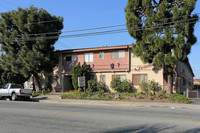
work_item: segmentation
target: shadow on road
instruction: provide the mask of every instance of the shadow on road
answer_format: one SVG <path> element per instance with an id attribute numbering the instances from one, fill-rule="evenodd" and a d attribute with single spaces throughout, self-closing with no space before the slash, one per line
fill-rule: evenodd
<path id="1" fill-rule="evenodd" d="M 40 100 L 47 100 L 49 98 L 47 97 L 35 97 L 29 100 L 35 102 L 40 102 Z"/>
<path id="2" fill-rule="evenodd" d="M 140 126 L 132 127 L 134 126 L 122 128 L 116 128 L 112 130 L 110 130 L 99 132 L 102 133 L 130 133 L 134 132 L 141 133 L 152 133 L 167 132 L 173 133 L 174 131 L 175 133 L 180 131 L 177 131 L 176 126 L 173 126 L 163 127 L 163 125 L 159 125 L 149 126 L 143 125 L 145 126 Z M 195 133 L 200 132 L 200 128 L 197 128 L 188 130 L 184 131 L 181 131 L 181 133 Z"/>

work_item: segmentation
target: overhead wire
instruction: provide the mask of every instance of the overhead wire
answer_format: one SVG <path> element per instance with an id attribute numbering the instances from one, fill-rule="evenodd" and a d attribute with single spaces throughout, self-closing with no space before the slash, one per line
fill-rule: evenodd
<path id="1" fill-rule="evenodd" d="M 23 26 L 28 25 L 34 24 L 32 25 L 37 24 L 42 24 L 51 22 L 60 21 L 58 20 L 50 20 L 48 21 L 37 21 L 30 23 L 20 23 L 19 25 Z M 128 10 L 132 10 L 141 9 L 141 7 L 137 8 L 128 9 Z M 10 26 L 5 26 L 7 27 L 18 26 L 16 25 L 12 25 Z M 155 7 L 153 6 L 146 6 L 147 8 L 150 7 Z M 191 16 L 189 15 L 182 15 L 185 16 Z M 177 2 L 173 2 L 171 3 L 175 3 Z M 2 12 L 0 12 L 0 13 L 4 13 Z M 200 14 L 199 12 L 198 14 Z M 165 17 L 164 19 L 166 19 Z M 161 18 L 160 20 L 162 20 Z M 170 18 L 169 17 L 169 19 L 170 19 Z M 117 25 L 116 24 L 116 26 L 117 26 Z M 119 24 L 119 26 L 120 26 L 120 25 Z"/>
<path id="2" fill-rule="evenodd" d="M 88 33 L 80 34 L 68 35 L 60 36 L 55 36 L 43 37 L 42 39 L 48 40 L 51 39 L 55 39 L 59 37 L 62 38 L 68 38 L 79 37 L 90 36 L 101 35 L 108 34 L 112 34 L 125 32 L 129 31 L 126 29 L 120 29 L 116 30 L 107 31 L 97 32 Z M 165 26 L 160 26 L 158 25 L 157 27 L 151 26 L 147 27 L 147 26 L 144 28 L 164 28 L 169 27 L 169 25 Z M 37 37 L 34 37 L 36 38 L 31 38 L 25 41 L 34 41 L 41 38 Z M 133 29 L 128 29 L 131 30 L 138 31 L 143 30 L 145 30 L 140 28 L 142 27 L 138 27 Z M 178 22 L 184 22 L 182 21 L 175 21 Z M 17 39 L 20 40 L 24 40 L 22 39 Z M 192 23 L 192 22 L 188 22 L 188 23 Z M 170 23 L 166 23 L 164 24 L 168 24 Z M 195 22 L 193 22 L 193 23 L 197 23 Z"/>
<path id="3" fill-rule="evenodd" d="M 67 35 L 59 36 L 61 38 L 70 38 L 75 37 L 90 36 L 98 35 L 107 34 L 112 34 L 116 33 L 127 32 L 128 30 L 134 30 L 136 31 L 145 30 L 140 28 L 146 28 L 144 29 L 150 28 L 163 28 L 171 26 L 174 26 L 170 24 L 173 24 L 182 22 L 191 23 L 196 23 L 196 22 L 189 22 L 189 21 L 198 19 L 196 18 L 191 18 L 193 19 L 189 19 L 180 21 L 176 21 L 172 22 L 164 23 L 157 25 L 156 26 L 156 27 L 154 25 L 142 27 L 138 27 L 131 29 L 126 30 L 128 29 L 124 29 L 110 30 L 107 31 L 95 32 L 88 33 L 78 34 Z M 42 39 L 54 39 L 59 37 L 57 36 L 51 36 L 47 37 L 43 37 Z M 33 37 L 29 39 L 29 40 L 33 41 L 37 39 L 38 38 L 40 37 Z M 164 27 L 163 25 L 168 25 Z M 197 21 L 198 24 L 199 21 Z M 186 23 L 181 23 L 184 24 Z"/>
<path id="4" fill-rule="evenodd" d="M 133 23 L 131 23 L 127 24 L 115 25 L 100 27 L 88 28 L 84 29 L 72 30 L 65 31 L 53 32 L 40 33 L 36 34 L 27 34 L 25 35 L 30 35 L 30 36 L 34 35 L 34 36 L 38 35 L 47 34 L 49 35 L 59 33 L 57 34 L 64 33 L 70 33 L 75 32 L 88 31 L 93 30 L 106 29 L 111 28 L 120 27 L 128 25 L 133 25 Z M 173 18 L 165 18 L 163 19 L 159 19 L 159 22 L 163 20 L 168 20 Z M 182 15 L 184 16 L 179 16 L 175 18 L 174 19 L 187 16 L 191 16 L 189 15 Z M 193 14 L 190 15 L 196 15 L 200 14 L 200 13 L 197 13 Z M 141 22 L 141 24 L 143 23 L 145 22 Z M 22 35 L 17 35 L 20 36 Z"/>

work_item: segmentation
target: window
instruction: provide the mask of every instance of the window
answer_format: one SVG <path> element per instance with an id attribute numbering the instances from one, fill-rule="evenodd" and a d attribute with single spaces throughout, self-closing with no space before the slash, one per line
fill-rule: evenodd
<path id="1" fill-rule="evenodd" d="M 120 80 L 123 81 L 126 79 L 126 75 L 112 75 L 112 79 L 114 79 L 114 77 L 120 77 Z"/>
<path id="2" fill-rule="evenodd" d="M 101 82 L 105 83 L 105 75 L 100 75 L 100 82 Z"/>
<path id="3" fill-rule="evenodd" d="M 10 84 L 6 84 L 4 87 L 4 89 L 8 89 L 9 85 Z"/>
<path id="4" fill-rule="evenodd" d="M 84 56 L 84 61 L 87 62 L 93 62 L 93 53 L 85 53 Z"/>
<path id="5" fill-rule="evenodd" d="M 76 61 L 77 59 L 77 54 L 72 54 L 72 61 Z"/>
<path id="6" fill-rule="evenodd" d="M 133 74 L 132 77 L 132 81 L 133 85 L 138 85 L 143 81 L 147 82 L 147 74 Z"/>
<path id="7" fill-rule="evenodd" d="M 104 59 L 104 52 L 100 52 L 99 54 L 99 58 L 102 59 Z"/>
<path id="8" fill-rule="evenodd" d="M 67 55 L 66 57 L 66 61 L 72 61 L 72 59 L 71 55 Z"/>
<path id="9" fill-rule="evenodd" d="M 117 51 L 113 51 L 112 54 L 112 58 L 125 58 L 125 50 L 121 50 Z"/>
<path id="10" fill-rule="evenodd" d="M 17 84 L 12 84 L 11 86 L 11 90 L 13 88 L 21 88 L 21 86 Z"/>
<path id="11" fill-rule="evenodd" d="M 77 54 L 73 54 L 71 55 L 67 55 L 66 57 L 66 61 L 76 61 L 77 59 Z"/>

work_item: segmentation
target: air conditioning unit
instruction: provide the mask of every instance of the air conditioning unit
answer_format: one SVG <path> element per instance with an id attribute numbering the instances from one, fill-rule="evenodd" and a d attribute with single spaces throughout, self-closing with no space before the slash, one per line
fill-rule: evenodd
<path id="1" fill-rule="evenodd" d="M 114 69 L 114 63 L 112 63 L 111 65 L 110 63 L 110 68 L 113 69 Z"/>

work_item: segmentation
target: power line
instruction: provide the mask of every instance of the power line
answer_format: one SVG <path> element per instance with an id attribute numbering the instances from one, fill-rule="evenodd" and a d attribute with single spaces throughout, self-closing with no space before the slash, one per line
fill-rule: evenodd
<path id="1" fill-rule="evenodd" d="M 97 27 L 85 29 L 72 30 L 60 32 L 61 31 L 57 32 L 48 32 L 44 33 L 32 34 L 27 34 L 25 35 L 30 35 L 30 36 L 34 35 L 35 36 L 45 34 L 52 35 L 50 34 L 55 34 L 59 33 L 57 34 L 64 33 L 76 32 L 85 31 L 95 30 L 104 29 L 117 27 L 121 27 L 126 25 L 127 24 L 122 24 L 120 25 L 114 25 L 102 27 Z M 172 19 L 181 18 L 179 17 L 191 16 L 189 15 L 182 15 L 184 16 L 179 16 L 175 18 Z M 171 18 L 167 18 L 161 19 L 159 21 L 171 19 L 173 18 L 171 16 Z M 197 13 L 193 14 L 190 15 L 196 15 L 200 14 L 200 13 Z M 131 25 L 134 23 L 130 23 L 127 25 Z M 166 22 L 166 24 L 169 23 L 171 22 Z M 145 22 L 141 22 L 141 24 L 143 23 Z M 171 24 L 173 22 L 172 20 Z M 17 35 L 20 36 L 22 35 Z M 197 19 L 196 17 L 195 19 Z"/>
<path id="2" fill-rule="evenodd" d="M 80 34 L 76 34 L 68 35 L 60 36 L 60 38 L 70 38 L 75 37 L 90 36 L 98 35 L 107 34 L 112 34 L 124 32 L 127 32 L 127 29 L 116 29 L 118 30 L 113 30 L 98 32 L 86 33 Z M 174 24 L 180 22 L 185 22 L 189 21 L 188 22 L 192 20 L 197 20 L 197 18 L 193 18 L 189 19 L 177 21 L 168 22 L 156 25 L 157 27 L 160 26 L 162 26 L 159 28 L 162 28 L 163 25 L 169 25 Z M 87 29 L 76 30 L 70 31 L 65 31 L 68 32 L 74 32 L 79 31 L 92 30 L 97 29 L 108 28 L 122 26 L 124 25 L 113 25 L 111 26 L 103 27 L 99 27 Z M 150 26 L 136 27 L 132 29 L 128 29 L 131 30 L 145 30 L 140 28 L 150 28 L 152 27 L 155 28 L 155 26 L 153 25 Z M 57 36 L 51 36 L 47 37 L 43 37 L 43 39 L 54 39 L 59 37 Z M 37 37 L 33 37 L 28 40 L 35 40 L 39 38 Z M 25 34 L 28 35 L 36 35 L 34 34 Z M 17 38 L 15 39 L 19 40 L 21 39 Z M 54 33 L 58 33 L 56 32 L 51 32 Z M 200 14 L 200 13 L 196 13 L 199 14 Z M 19 34 L 18 36 L 20 36 Z"/>
<path id="3" fill-rule="evenodd" d="M 127 29 L 118 29 L 116 30 L 111 30 L 99 32 L 95 32 L 87 33 L 80 34 L 66 35 L 60 36 L 60 38 L 70 38 L 75 36 L 78 37 L 87 36 L 91 36 L 105 34 L 112 34 L 116 33 L 127 32 Z M 196 20 L 196 18 L 192 18 L 194 19 L 189 19 L 185 20 L 172 22 L 168 23 L 164 23 L 157 25 L 157 27 L 153 26 L 145 26 L 144 28 L 163 28 L 171 26 L 174 26 L 170 24 L 174 24 L 180 22 L 195 23 L 197 22 L 189 22 L 189 21 L 194 20 Z M 136 30 L 134 31 L 145 30 L 140 28 L 142 28 L 143 27 L 135 27 L 137 28 L 128 29 L 131 30 Z M 46 39 L 52 39 L 50 38 L 54 39 L 58 37 L 59 36 L 51 36 L 47 37 L 43 37 Z M 30 39 L 33 40 L 34 40 L 38 37 L 34 37 L 32 38 Z M 168 25 L 164 27 L 163 25 L 167 25 L 165 24 L 169 24 Z M 200 21 L 196 21 L 198 22 Z"/>
<path id="4" fill-rule="evenodd" d="M 118 29 L 116 30 L 112 30 L 99 32 L 85 33 L 81 34 L 65 35 L 59 37 L 61 38 L 72 38 L 79 37 L 90 36 L 103 35 L 108 34 L 112 34 L 125 32 L 129 31 L 126 29 Z M 176 25 L 171 25 L 163 26 L 163 23 L 161 26 L 157 25 L 157 27 L 153 26 L 146 26 L 145 29 L 156 28 L 156 29 L 163 28 L 168 28 L 169 26 L 171 27 Z M 19 42 L 20 40 L 27 41 L 33 41 L 41 39 L 39 38 L 41 37 L 34 37 L 30 38 L 26 40 L 21 39 L 17 39 Z M 40 38 L 45 40 L 53 39 L 57 39 L 58 37 L 59 36 L 50 36 L 48 37 L 47 37 Z M 136 27 L 138 28 L 129 29 L 129 30 L 140 31 L 145 30 L 140 28 L 142 27 Z M 186 20 L 184 20 L 184 22 L 190 23 L 196 23 L 200 22 L 200 21 L 195 22 L 191 22 L 187 21 L 190 19 Z M 174 24 L 178 22 L 183 22 L 183 21 L 177 21 L 172 23 L 174 23 Z M 172 24 L 170 23 L 164 23 L 167 24 Z M 182 25 L 184 24 L 186 23 L 182 23 Z"/>

